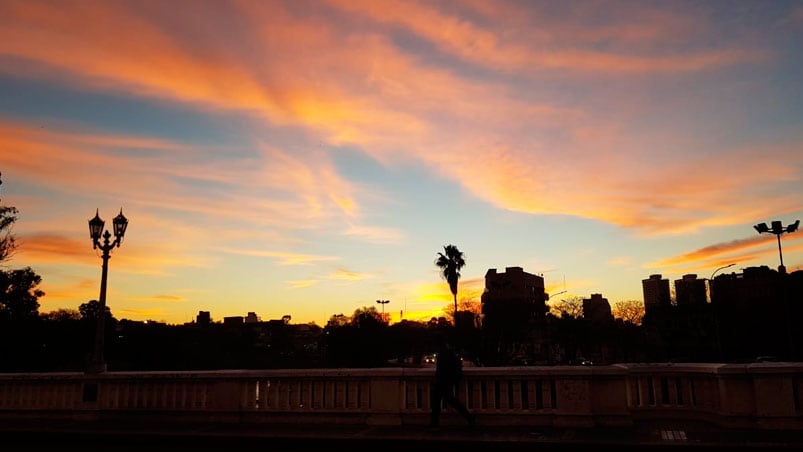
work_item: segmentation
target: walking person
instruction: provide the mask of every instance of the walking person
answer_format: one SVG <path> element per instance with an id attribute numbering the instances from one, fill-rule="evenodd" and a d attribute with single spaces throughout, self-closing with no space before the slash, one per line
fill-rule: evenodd
<path id="1" fill-rule="evenodd" d="M 462 376 L 462 362 L 450 345 L 443 334 L 436 334 L 435 338 L 436 356 L 435 378 L 432 386 L 430 403 L 431 411 L 431 419 L 430 426 L 439 427 L 441 408 L 443 402 L 457 410 L 470 426 L 474 426 L 474 418 L 465 406 L 455 395 L 455 390 L 458 382 Z"/>

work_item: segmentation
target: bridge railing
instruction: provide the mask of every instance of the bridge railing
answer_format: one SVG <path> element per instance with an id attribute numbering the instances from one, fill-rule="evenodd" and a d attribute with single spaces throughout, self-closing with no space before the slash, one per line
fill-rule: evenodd
<path id="1" fill-rule="evenodd" d="M 151 419 L 178 420 L 211 420 L 285 423 L 289 422 L 363 424 L 425 424 L 429 421 L 431 368 L 384 368 L 376 369 L 301 369 L 250 371 L 144 372 L 0 374 L 0 418 L 99 418 L 149 415 Z M 494 367 L 466 368 L 457 395 L 483 424 L 494 425 L 572 426 L 626 426 L 647 422 L 702 422 L 729 428 L 803 429 L 803 363 L 766 363 L 738 365 L 710 364 L 635 364 L 604 366 Z M 462 421 L 449 410 L 443 412 L 443 423 Z"/>

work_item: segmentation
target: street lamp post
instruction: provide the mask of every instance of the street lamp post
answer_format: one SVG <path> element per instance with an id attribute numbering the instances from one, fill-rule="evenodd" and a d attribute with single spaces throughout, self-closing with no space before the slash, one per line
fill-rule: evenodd
<path id="1" fill-rule="evenodd" d="M 735 263 L 732 263 L 718 268 L 714 271 L 709 279 L 708 283 L 709 289 L 709 300 L 713 302 L 713 286 L 714 276 L 721 270 L 731 267 L 735 265 Z"/>
<path id="2" fill-rule="evenodd" d="M 389 300 L 376 300 L 376 303 L 381 304 L 382 308 L 382 314 L 383 322 L 385 319 L 385 305 L 389 303 L 391 301 Z"/>
<path id="3" fill-rule="evenodd" d="M 783 261 L 781 245 L 781 235 L 784 233 L 790 233 L 797 230 L 800 222 L 799 220 L 785 227 L 783 226 L 781 221 L 771 221 L 771 228 L 764 222 L 754 225 L 754 228 L 759 234 L 764 233 L 771 233 L 777 236 L 778 245 L 780 260 L 779 273 L 785 274 L 786 270 Z"/>
<path id="4" fill-rule="evenodd" d="M 731 263 L 731 264 L 726 265 L 718 268 L 713 272 L 710 278 L 710 280 L 713 280 L 715 275 L 721 270 L 731 267 L 735 265 L 735 263 Z"/>
<path id="5" fill-rule="evenodd" d="M 90 237 L 93 243 L 93 249 L 100 249 L 102 253 L 102 273 L 99 300 L 99 309 L 97 314 L 94 347 L 92 361 L 89 367 L 89 372 L 94 373 L 105 372 L 106 368 L 104 357 L 104 329 L 106 306 L 106 294 L 108 267 L 108 261 L 110 257 L 110 252 L 114 247 L 119 247 L 127 228 L 128 221 L 123 214 L 121 209 L 119 214 L 113 220 L 114 241 L 111 241 L 111 234 L 108 230 L 104 231 L 105 222 L 100 218 L 97 210 L 95 217 L 89 220 Z M 103 243 L 99 242 L 102 236 Z"/>

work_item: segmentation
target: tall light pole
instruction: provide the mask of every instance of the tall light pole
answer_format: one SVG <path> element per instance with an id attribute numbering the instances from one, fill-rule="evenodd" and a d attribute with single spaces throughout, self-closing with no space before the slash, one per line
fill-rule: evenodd
<path id="1" fill-rule="evenodd" d="M 764 233 L 771 233 L 777 236 L 778 245 L 780 260 L 779 273 L 785 274 L 786 270 L 783 261 L 781 245 L 781 235 L 784 233 L 790 233 L 797 230 L 800 222 L 799 220 L 785 227 L 783 226 L 781 221 L 771 221 L 771 228 L 764 222 L 754 225 L 754 228 L 759 234 Z"/>
<path id="2" fill-rule="evenodd" d="M 389 303 L 391 301 L 389 300 L 376 300 L 376 303 L 381 304 L 382 308 L 382 314 L 383 322 L 385 319 L 385 305 Z"/>
<path id="3" fill-rule="evenodd" d="M 119 214 L 113 220 L 114 241 L 111 241 L 111 234 L 108 230 L 104 231 L 105 222 L 100 218 L 97 209 L 95 217 L 89 220 L 90 237 L 93 243 L 93 249 L 100 249 L 102 253 L 102 273 L 99 300 L 99 308 L 96 321 L 96 330 L 92 360 L 89 367 L 89 372 L 94 373 L 106 372 L 106 365 L 104 357 L 104 328 L 106 308 L 106 294 L 108 267 L 108 261 L 110 257 L 110 252 L 114 247 L 119 247 L 127 228 L 128 221 L 123 214 L 121 209 Z M 102 235 L 103 243 L 99 242 Z"/>

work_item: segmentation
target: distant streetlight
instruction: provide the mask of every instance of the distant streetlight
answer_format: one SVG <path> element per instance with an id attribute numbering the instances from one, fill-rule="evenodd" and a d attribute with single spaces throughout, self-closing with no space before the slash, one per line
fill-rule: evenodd
<path id="1" fill-rule="evenodd" d="M 713 301 L 713 286 L 714 276 L 721 270 L 731 267 L 735 265 L 735 263 L 732 263 L 727 265 L 717 268 L 711 275 L 708 282 L 709 294 L 709 299 L 712 303 Z"/>
<path id="2" fill-rule="evenodd" d="M 104 231 L 105 222 L 100 218 L 97 209 L 95 217 L 89 220 L 90 237 L 93 243 L 93 249 L 100 249 L 102 253 L 102 274 L 99 301 L 99 310 L 97 314 L 94 347 L 92 361 L 89 367 L 89 372 L 96 373 L 105 372 L 106 368 L 104 357 L 104 327 L 106 307 L 106 294 L 108 267 L 108 261 L 110 257 L 110 252 L 114 247 L 119 247 L 127 228 L 128 221 L 123 214 L 121 209 L 119 214 L 113 220 L 114 241 L 110 241 L 112 235 L 108 230 Z M 102 236 L 104 243 L 99 242 Z"/>
<path id="3" fill-rule="evenodd" d="M 764 233 L 768 233 L 775 234 L 777 237 L 780 260 L 780 265 L 778 271 L 782 274 L 787 273 L 783 262 L 781 244 L 781 235 L 784 233 L 791 233 L 797 230 L 800 222 L 799 220 L 785 227 L 783 226 L 781 221 L 771 221 L 771 228 L 764 222 L 754 225 L 754 228 L 759 234 Z"/>
<path id="4" fill-rule="evenodd" d="M 726 265 L 718 268 L 714 271 L 709 279 L 713 281 L 715 274 L 721 270 L 731 267 L 735 265 L 735 263 L 731 263 L 731 264 Z"/>
<path id="5" fill-rule="evenodd" d="M 382 308 L 382 314 L 383 322 L 385 319 L 385 305 L 389 303 L 391 301 L 389 300 L 376 300 L 376 303 L 381 304 Z"/>

